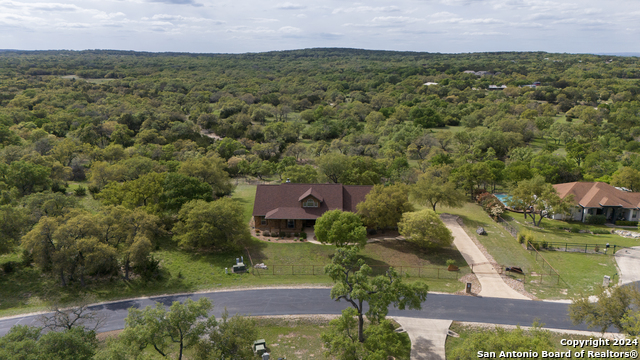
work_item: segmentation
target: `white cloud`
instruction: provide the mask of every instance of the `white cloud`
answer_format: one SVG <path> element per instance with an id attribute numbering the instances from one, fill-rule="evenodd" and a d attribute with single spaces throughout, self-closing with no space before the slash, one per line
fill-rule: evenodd
<path id="1" fill-rule="evenodd" d="M 357 12 L 355 13 L 366 12 L 396 12 L 401 10 L 396 6 L 373 7 L 369 6 L 358 6 L 356 7 L 350 7 L 346 8 L 342 7 L 335 9 L 331 12 L 334 14 L 343 13 L 350 13 Z"/>
<path id="2" fill-rule="evenodd" d="M 383 16 L 379 17 L 376 17 L 372 19 L 373 22 L 377 22 L 396 23 L 411 23 L 419 21 L 422 21 L 422 19 L 408 17 L 402 16 Z"/>
<path id="3" fill-rule="evenodd" d="M 290 26 L 285 26 L 278 29 L 279 34 L 280 33 L 287 34 L 294 34 L 301 33 L 302 31 L 302 29 L 296 27 Z"/>
<path id="4" fill-rule="evenodd" d="M 127 16 L 125 14 L 121 12 L 113 13 L 107 13 L 101 12 L 93 16 L 94 18 L 99 19 L 107 20 L 119 17 L 123 17 Z"/>
<path id="5" fill-rule="evenodd" d="M 250 20 L 256 23 L 264 23 L 277 22 L 281 21 L 279 19 L 269 18 L 251 18 Z"/>
<path id="6" fill-rule="evenodd" d="M 307 8 L 305 7 L 307 6 L 295 3 L 286 2 L 284 3 L 280 3 L 276 5 L 277 10 L 278 9 L 285 10 L 299 10 Z"/>

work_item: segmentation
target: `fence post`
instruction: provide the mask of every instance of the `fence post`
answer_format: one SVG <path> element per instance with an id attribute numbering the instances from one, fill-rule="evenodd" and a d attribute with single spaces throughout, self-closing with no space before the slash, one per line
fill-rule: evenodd
<path id="1" fill-rule="evenodd" d="M 273 265 L 272 271 L 272 275 L 275 275 L 275 265 Z"/>
<path id="2" fill-rule="evenodd" d="M 294 275 L 294 265 L 292 265 L 292 275 Z"/>
<path id="3" fill-rule="evenodd" d="M 565 243 L 565 252 L 567 252 L 567 249 L 568 243 Z"/>
<path id="4" fill-rule="evenodd" d="M 421 267 L 418 267 L 419 271 L 419 279 L 421 276 Z"/>
<path id="5" fill-rule="evenodd" d="M 312 265 L 312 275 L 315 275 L 315 265 Z"/>
<path id="6" fill-rule="evenodd" d="M 439 279 L 439 270 L 441 269 L 437 268 L 437 279 Z"/>
<path id="7" fill-rule="evenodd" d="M 613 254 L 615 254 L 616 249 L 616 245 L 614 243 L 614 247 L 612 255 Z"/>

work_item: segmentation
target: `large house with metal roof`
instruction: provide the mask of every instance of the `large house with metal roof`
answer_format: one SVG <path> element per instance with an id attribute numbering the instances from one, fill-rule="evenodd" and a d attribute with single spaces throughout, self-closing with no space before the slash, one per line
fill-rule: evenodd
<path id="1" fill-rule="evenodd" d="M 632 221 L 638 221 L 640 218 L 640 193 L 637 193 L 623 190 L 602 182 L 573 182 L 553 185 L 559 196 L 563 199 L 571 194 L 573 195 L 575 207 L 572 211 L 570 218 L 573 220 L 585 222 L 588 216 L 593 215 L 604 215 L 609 223 L 614 223 L 619 220 Z M 555 215 L 553 219 L 562 219 L 563 215 Z"/>
<path id="2" fill-rule="evenodd" d="M 273 232 L 283 231 L 288 232 L 300 232 L 306 227 L 314 227 L 316 219 L 329 210 L 339 209 L 343 211 L 356 212 L 356 205 L 365 200 L 366 196 L 374 186 L 331 184 L 307 184 L 285 183 L 283 184 L 271 185 L 267 184 L 257 185 L 253 211 L 253 219 L 255 228 Z"/>

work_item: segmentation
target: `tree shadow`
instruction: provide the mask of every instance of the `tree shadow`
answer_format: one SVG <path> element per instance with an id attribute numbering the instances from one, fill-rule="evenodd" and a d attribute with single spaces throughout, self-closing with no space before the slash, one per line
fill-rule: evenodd
<path id="1" fill-rule="evenodd" d="M 440 355 L 433 352 L 432 349 L 434 349 L 435 345 L 433 341 L 422 337 L 418 337 L 412 345 L 411 359 L 422 360 L 445 360 Z"/>
<path id="2" fill-rule="evenodd" d="M 429 263 L 422 266 L 427 266 L 431 265 L 442 266 L 446 265 L 447 260 L 452 259 L 456 261 L 457 266 L 467 266 L 466 262 L 458 250 L 453 245 L 446 247 L 437 247 L 424 249 L 410 242 L 403 240 L 396 240 L 392 241 L 383 241 L 377 244 L 389 250 L 396 251 L 405 254 L 410 254 L 414 255 L 420 259 Z M 405 266 L 413 266 L 408 264 Z"/>

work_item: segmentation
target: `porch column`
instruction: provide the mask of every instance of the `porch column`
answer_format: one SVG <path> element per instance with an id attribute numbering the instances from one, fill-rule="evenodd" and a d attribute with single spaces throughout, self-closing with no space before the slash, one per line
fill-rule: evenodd
<path id="1" fill-rule="evenodd" d="M 588 209 L 586 208 L 584 208 L 583 211 L 582 221 L 583 223 L 587 221 L 586 220 L 588 213 Z"/>

